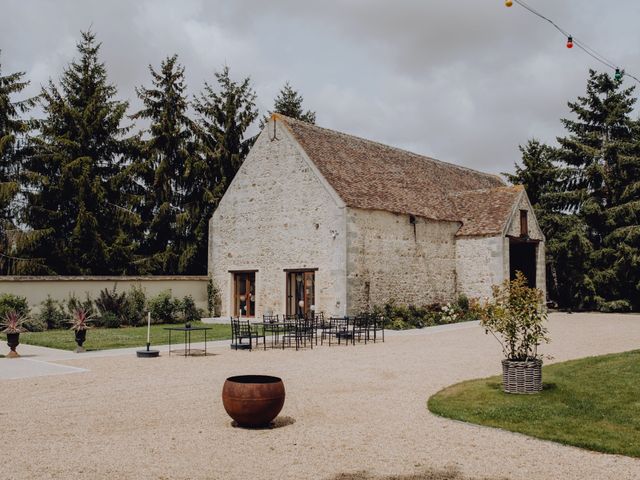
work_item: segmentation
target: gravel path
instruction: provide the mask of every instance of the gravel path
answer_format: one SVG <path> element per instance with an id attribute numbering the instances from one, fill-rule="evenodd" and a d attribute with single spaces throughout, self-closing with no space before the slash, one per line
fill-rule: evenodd
<path id="1" fill-rule="evenodd" d="M 500 349 L 495 341 L 474 324 L 466 328 L 438 331 L 432 334 L 390 335 L 384 344 L 316 348 L 306 351 L 232 351 L 227 348 L 213 348 L 215 355 L 209 357 L 141 359 L 132 356 L 80 359 L 62 363 L 91 370 L 85 373 L 0 381 L 0 417 L 3 457 L 0 479 L 154 479 L 175 480 L 198 479 L 324 479 L 366 471 L 376 477 L 416 474 L 424 470 L 454 468 L 469 477 L 506 477 L 513 480 L 640 479 L 640 460 L 591 452 L 484 427 L 469 425 L 435 417 L 426 410 L 426 399 L 441 388 L 461 380 L 499 374 Z M 553 314 L 550 324 L 553 342 L 543 348 L 555 361 L 639 348 L 640 315 Z M 246 430 L 233 427 L 221 404 L 220 393 L 225 377 L 247 373 L 264 373 L 283 377 L 288 397 L 275 429 Z"/>

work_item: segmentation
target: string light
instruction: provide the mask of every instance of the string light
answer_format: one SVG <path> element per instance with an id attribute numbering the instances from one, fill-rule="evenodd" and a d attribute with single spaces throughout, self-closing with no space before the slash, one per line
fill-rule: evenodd
<path id="1" fill-rule="evenodd" d="M 613 62 L 609 60 L 604 56 L 578 39 L 576 39 L 552 20 L 526 4 L 524 0 L 505 0 L 505 6 L 510 7 L 515 2 L 529 12 L 535 15 L 541 19 L 549 23 L 562 34 L 567 37 L 567 42 L 566 47 L 571 49 L 574 45 L 576 46 L 594 59 L 599 62 L 615 71 L 614 79 L 619 80 L 626 76 L 640 83 L 640 79 L 637 77 L 621 69 Z"/>

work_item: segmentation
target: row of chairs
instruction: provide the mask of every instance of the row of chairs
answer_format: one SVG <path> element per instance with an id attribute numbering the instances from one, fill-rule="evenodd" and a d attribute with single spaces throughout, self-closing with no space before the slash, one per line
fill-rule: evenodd
<path id="1" fill-rule="evenodd" d="M 332 343 L 353 345 L 357 342 L 384 341 L 385 320 L 382 315 L 362 314 L 351 317 L 331 317 L 326 319 L 323 313 L 319 313 L 312 316 L 300 317 L 293 315 L 285 315 L 280 319 L 279 315 L 265 315 L 261 326 L 251 324 L 248 318 L 243 319 L 236 317 L 231 317 L 232 337 L 231 347 L 235 349 L 252 349 L 255 342 L 256 349 L 262 340 L 263 349 L 267 349 L 267 334 L 271 340 L 271 346 L 275 348 L 295 347 L 297 351 L 301 348 L 317 346 L 319 341 L 322 346 L 326 341 L 330 347 Z"/>

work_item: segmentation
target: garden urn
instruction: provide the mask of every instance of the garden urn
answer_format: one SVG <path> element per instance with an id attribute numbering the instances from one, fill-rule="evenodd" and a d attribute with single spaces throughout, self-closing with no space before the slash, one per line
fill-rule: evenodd
<path id="1" fill-rule="evenodd" d="M 262 375 L 244 375 L 231 377 L 225 381 L 222 392 L 223 406 L 231 418 L 241 427 L 264 427 L 269 425 L 272 420 L 276 418 L 282 409 L 285 399 L 284 382 L 278 377 Z"/>

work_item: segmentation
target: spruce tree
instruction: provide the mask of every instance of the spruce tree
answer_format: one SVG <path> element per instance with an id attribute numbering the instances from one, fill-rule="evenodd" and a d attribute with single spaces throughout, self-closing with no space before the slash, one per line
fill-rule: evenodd
<path id="1" fill-rule="evenodd" d="M 562 170 L 555 162 L 556 153 L 553 148 L 534 139 L 528 141 L 526 145 L 519 147 L 522 154 L 521 164 L 515 164 L 515 174 L 503 173 L 511 183 L 523 185 L 534 209 L 535 214 L 546 241 L 546 274 L 548 295 L 562 307 L 569 308 L 584 308 L 584 299 L 593 296 L 593 285 L 587 275 L 588 271 L 587 266 L 592 247 L 586 235 L 586 227 L 579 217 L 563 209 L 559 196 L 562 192 Z"/>
<path id="2" fill-rule="evenodd" d="M 565 164 L 563 207 L 571 212 L 576 212 L 586 226 L 586 236 L 592 247 L 588 277 L 593 283 L 595 295 L 586 299 L 591 305 L 603 310 L 627 310 L 640 307 L 640 221 L 640 189 L 639 178 L 640 166 L 638 122 L 630 118 L 636 99 L 632 96 L 634 87 L 624 88 L 621 79 L 616 79 L 605 73 L 597 73 L 591 69 L 588 80 L 586 95 L 568 104 L 576 119 L 564 119 L 563 124 L 568 132 L 567 136 L 558 138 L 559 145 L 558 158 Z"/>
<path id="3" fill-rule="evenodd" d="M 193 226 L 186 216 L 185 208 L 191 181 L 197 181 L 198 162 L 192 122 L 187 114 L 189 104 L 185 91 L 184 68 L 179 64 L 177 54 L 162 61 L 159 72 L 149 65 L 153 85 L 149 88 L 141 87 L 136 90 L 144 107 L 131 118 L 150 120 L 150 125 L 140 146 L 141 155 L 135 173 L 148 192 L 140 208 L 145 227 L 145 237 L 140 250 L 140 268 L 147 274 L 166 274 L 189 273 L 190 261 L 180 257 L 193 255 L 188 243 L 193 236 Z M 206 270 L 206 260 L 201 267 Z"/>
<path id="4" fill-rule="evenodd" d="M 60 274 L 116 274 L 130 272 L 130 263 L 135 245 L 131 244 L 129 231 L 135 228 L 137 219 L 127 207 L 127 201 L 122 195 L 120 172 L 123 166 L 125 146 L 122 139 L 129 128 L 120 126 L 129 103 L 116 100 L 117 88 L 108 82 L 106 68 L 99 58 L 100 45 L 91 31 L 81 32 L 81 40 L 77 45 L 79 58 L 71 62 L 64 71 L 57 86 L 51 79 L 39 98 L 46 117 L 38 122 L 39 135 L 34 138 L 33 153 L 26 163 L 29 187 L 26 194 L 28 204 L 25 219 L 31 228 L 50 232 L 36 248 L 34 254 L 46 259 L 47 266 L 54 272 Z"/>
<path id="5" fill-rule="evenodd" d="M 19 196 L 21 183 L 20 178 L 21 164 L 27 151 L 27 136 L 31 129 L 30 123 L 22 118 L 35 103 L 35 98 L 14 100 L 13 96 L 22 92 L 30 82 L 24 80 L 24 72 L 17 72 L 3 76 L 0 63 L 0 274 L 28 274 L 41 273 L 44 269 L 40 259 L 28 257 L 28 250 L 38 238 L 40 232 L 20 230 L 17 225 L 20 208 Z"/>
<path id="6" fill-rule="evenodd" d="M 261 120 L 260 127 L 264 127 L 272 113 L 279 113 L 289 117 L 303 121 L 308 123 L 315 124 L 316 118 L 316 113 L 310 110 L 304 111 L 303 106 L 304 98 L 295 90 L 291 86 L 287 81 L 275 99 L 273 111 L 268 111 L 268 115 Z"/>
<path id="7" fill-rule="evenodd" d="M 255 105 L 256 96 L 251 86 L 250 78 L 246 78 L 239 82 L 232 80 L 227 66 L 222 71 L 215 73 L 216 87 L 206 82 L 203 90 L 194 100 L 194 108 L 198 115 L 196 123 L 200 153 L 197 160 L 188 165 L 189 188 L 185 205 L 185 217 L 191 226 L 188 251 L 184 253 L 184 258 L 193 273 L 206 273 L 208 226 L 208 222 L 222 196 L 246 157 L 255 138 L 247 136 L 247 131 L 258 115 Z"/>

